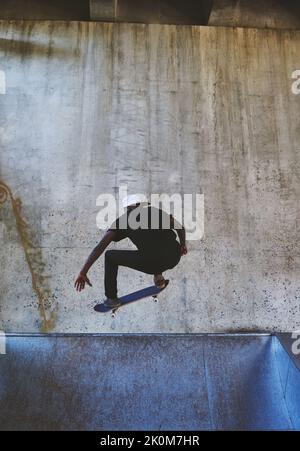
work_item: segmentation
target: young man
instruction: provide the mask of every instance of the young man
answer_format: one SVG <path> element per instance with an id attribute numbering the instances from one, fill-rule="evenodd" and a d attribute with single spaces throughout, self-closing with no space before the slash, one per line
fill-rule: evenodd
<path id="1" fill-rule="evenodd" d="M 104 303 L 110 307 L 118 307 L 120 303 L 117 297 L 117 281 L 118 267 L 123 266 L 154 275 L 154 283 L 163 289 L 165 282 L 162 272 L 173 268 L 179 263 L 181 256 L 187 253 L 185 238 L 185 229 L 171 216 L 161 210 L 151 206 L 147 203 L 141 201 L 137 195 L 128 196 L 122 203 L 126 209 L 125 213 L 115 221 L 98 244 L 91 253 L 75 281 L 75 287 L 78 292 L 84 289 L 86 283 L 92 286 L 87 276 L 87 272 L 93 264 L 103 253 L 107 247 L 112 241 L 116 242 L 128 237 L 136 246 L 138 250 L 110 250 L 105 252 L 105 291 L 106 299 Z M 180 244 L 177 242 L 175 229 L 179 237 Z"/>

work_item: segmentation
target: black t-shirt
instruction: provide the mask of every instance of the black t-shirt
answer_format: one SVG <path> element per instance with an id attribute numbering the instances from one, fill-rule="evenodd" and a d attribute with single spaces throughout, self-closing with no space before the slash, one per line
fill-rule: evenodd
<path id="1" fill-rule="evenodd" d="M 181 228 L 181 225 L 175 221 L 171 216 L 162 210 L 151 206 L 144 207 L 140 206 L 132 210 L 128 210 L 113 223 L 109 229 L 117 232 L 116 242 L 128 237 L 136 246 L 140 250 L 146 252 L 158 252 L 161 250 L 176 246 L 176 235 L 172 228 Z"/>

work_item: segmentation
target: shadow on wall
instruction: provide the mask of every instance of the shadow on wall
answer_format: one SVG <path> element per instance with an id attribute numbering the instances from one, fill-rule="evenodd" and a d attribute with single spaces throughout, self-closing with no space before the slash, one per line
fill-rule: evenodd
<path id="1" fill-rule="evenodd" d="M 150 23 L 198 25 L 207 25 L 213 2 L 213 0 L 187 0 L 183 2 L 179 0 L 119 0 L 115 9 L 115 20 L 121 22 L 135 22 Z M 93 20 L 93 4 L 99 4 L 103 3 L 103 0 L 91 0 L 91 17 Z"/>
<path id="2" fill-rule="evenodd" d="M 63 20 L 67 20 L 123 22 L 157 23 L 174 24 L 184 24 L 207 25 L 213 1 L 213 0 L 176 0 L 63 0 L 2 0 L 0 4 L 0 19 Z"/>
<path id="3" fill-rule="evenodd" d="M 300 29 L 300 4 L 294 0 L 184 0 L 126 0 L 1 0 L 0 7 L 0 19 L 19 20 L 17 19 L 32 20 L 103 21 L 110 22 L 128 22 L 193 25 L 227 26 L 263 28 L 283 28 Z"/>
<path id="4" fill-rule="evenodd" d="M 213 26 L 251 27 L 256 28 L 281 28 L 300 29 L 300 3 L 293 0 L 214 0 L 213 6 L 209 20 L 208 25 Z"/>
<path id="5" fill-rule="evenodd" d="M 89 0 L 1 0 L 0 7 L 0 19 L 8 19 L 53 20 L 78 20 L 87 21 L 90 19 L 89 8 Z"/>

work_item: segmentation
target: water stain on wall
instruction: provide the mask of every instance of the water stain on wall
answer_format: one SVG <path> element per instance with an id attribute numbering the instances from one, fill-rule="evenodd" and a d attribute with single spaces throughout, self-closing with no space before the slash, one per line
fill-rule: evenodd
<path id="1" fill-rule="evenodd" d="M 30 228 L 23 218 L 21 213 L 22 207 L 22 203 L 20 199 L 14 197 L 10 188 L 2 181 L 0 181 L 0 205 L 5 203 L 10 202 L 16 225 L 17 232 L 24 252 L 25 260 L 31 275 L 32 289 L 38 300 L 38 308 L 41 321 L 40 332 L 49 332 L 54 328 L 56 317 L 57 305 L 52 305 L 51 298 L 51 291 L 49 285 L 49 276 L 45 275 L 44 271 L 45 265 L 42 254 L 41 249 L 34 245 L 34 233 Z"/>

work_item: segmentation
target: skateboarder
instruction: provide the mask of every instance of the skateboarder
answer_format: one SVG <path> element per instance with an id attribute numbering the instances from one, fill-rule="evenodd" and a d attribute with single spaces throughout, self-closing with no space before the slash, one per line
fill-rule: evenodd
<path id="1" fill-rule="evenodd" d="M 184 227 L 162 210 L 151 206 L 143 201 L 135 194 L 124 199 L 123 205 L 126 209 L 125 213 L 115 221 L 107 231 L 102 239 L 91 253 L 75 281 L 75 287 L 77 291 L 83 290 L 86 284 L 92 286 L 87 276 L 87 272 L 93 264 L 103 253 L 107 247 L 112 241 L 117 242 L 128 237 L 136 246 L 138 250 L 109 250 L 105 252 L 105 292 L 106 298 L 104 302 L 107 307 L 115 308 L 120 305 L 117 295 L 117 275 L 119 266 L 123 266 L 154 275 L 154 284 L 160 288 L 164 288 L 165 280 L 162 274 L 166 270 L 174 268 L 179 262 L 182 255 L 187 253 Z M 178 233 L 180 244 L 177 240 L 174 230 Z"/>

